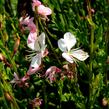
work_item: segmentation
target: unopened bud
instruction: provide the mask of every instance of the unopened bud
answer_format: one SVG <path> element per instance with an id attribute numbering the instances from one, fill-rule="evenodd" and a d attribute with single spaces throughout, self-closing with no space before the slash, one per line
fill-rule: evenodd
<path id="1" fill-rule="evenodd" d="M 5 92 L 4 95 L 7 100 L 11 102 L 13 101 L 13 99 L 11 95 L 7 92 Z"/>
<path id="2" fill-rule="evenodd" d="M 20 44 L 20 36 L 16 41 L 14 45 L 14 55 L 16 53 Z"/>

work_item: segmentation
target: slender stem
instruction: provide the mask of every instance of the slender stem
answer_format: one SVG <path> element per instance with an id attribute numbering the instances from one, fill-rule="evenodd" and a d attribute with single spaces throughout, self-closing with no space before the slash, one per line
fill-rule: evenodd
<path id="1" fill-rule="evenodd" d="M 43 81 L 43 87 L 41 88 L 43 88 L 44 100 L 44 109 L 47 109 L 48 108 L 47 99 L 46 88 L 45 81 Z"/>
<path id="2" fill-rule="evenodd" d="M 92 76 L 93 64 L 92 59 L 93 61 L 93 57 L 94 45 L 94 27 L 92 25 L 91 29 L 91 33 L 90 46 L 90 64 L 89 68 L 90 72 L 90 77 Z M 90 79 L 91 79 L 92 78 L 90 78 Z"/>
<path id="3" fill-rule="evenodd" d="M 56 58 L 59 64 L 61 65 L 61 63 L 56 53 L 55 52 L 55 51 L 51 42 L 48 36 L 46 35 L 47 39 L 48 42 L 50 46 L 52 51 L 54 54 L 54 55 Z M 46 33 L 45 30 L 46 30 L 43 26 L 41 22 L 41 19 L 39 17 L 39 22 L 41 27 L 45 33 Z M 49 35 L 51 35 L 50 33 Z"/>
<path id="4" fill-rule="evenodd" d="M 89 70 L 89 100 L 88 104 L 90 109 L 92 109 L 93 105 L 93 103 L 91 99 L 92 95 L 92 90 L 91 86 L 90 86 L 92 82 L 93 70 L 93 61 L 94 47 L 94 37 L 95 25 L 92 19 L 91 8 L 90 0 L 87 0 L 87 4 L 88 16 L 89 23 L 91 27 L 91 31 L 90 29 L 91 33 L 90 38 L 90 57 Z"/>

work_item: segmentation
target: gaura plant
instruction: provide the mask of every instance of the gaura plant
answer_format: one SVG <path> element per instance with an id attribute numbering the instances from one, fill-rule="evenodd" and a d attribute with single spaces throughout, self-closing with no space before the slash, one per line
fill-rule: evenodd
<path id="1" fill-rule="evenodd" d="M 70 109 L 72 108 L 77 109 L 98 109 L 103 108 L 100 106 L 109 106 L 109 96 L 108 91 L 109 83 L 108 85 L 109 78 L 108 80 L 109 63 L 107 57 L 109 55 L 108 50 L 108 44 L 109 28 L 105 27 L 108 25 L 108 12 L 109 8 L 107 5 L 109 1 L 95 0 L 97 1 L 91 0 L 82 1 L 74 0 L 35 0 L 28 0 L 32 2 L 30 2 L 28 7 L 32 10 L 29 12 L 24 9 L 24 14 L 21 14 L 20 25 L 17 23 L 19 23 L 15 16 L 9 15 L 3 11 L 0 15 L 0 35 L 3 37 L 0 37 L 0 50 L 1 54 L 0 61 L 0 106 L 3 104 L 1 108 L 6 109 L 25 109 L 35 109 L 33 108 L 42 109 L 49 109 L 53 108 L 58 109 L 62 109 L 69 105 Z M 82 44 L 82 48 L 76 46 L 77 42 L 76 36 L 71 33 L 77 34 L 79 41 L 78 45 Z M 29 64 L 23 56 L 30 56 L 28 58 L 31 62 Z M 90 59 L 86 63 L 81 61 L 85 61 L 89 56 L 88 52 L 90 52 Z M 62 57 L 65 59 L 63 63 L 59 54 L 62 54 Z M 57 37 L 64 33 L 63 38 Z M 17 0 L 20 1 L 24 1 L 28 4 L 27 0 Z M 29 34 L 28 31 L 24 32 L 24 30 L 29 30 Z M 99 19 L 99 16 L 103 16 L 103 17 Z M 49 48 L 49 55 L 48 52 L 47 47 Z M 20 32 L 19 27 L 21 27 L 21 31 Z M 57 46 L 58 44 L 58 48 L 54 48 Z M 85 50 L 89 50 L 86 53 Z M 26 4 L 21 3 L 25 6 Z M 30 51 L 26 50 L 29 48 Z M 2 20 L 1 16 L 4 18 Z M 12 48 L 14 44 L 14 49 Z M 45 57 L 48 54 L 48 55 L 45 59 Z M 4 1 L 4 3 L 8 1 Z"/>

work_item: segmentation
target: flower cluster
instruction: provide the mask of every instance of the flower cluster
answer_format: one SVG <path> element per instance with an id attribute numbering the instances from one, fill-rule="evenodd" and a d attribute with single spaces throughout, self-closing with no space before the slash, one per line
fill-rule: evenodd
<path id="1" fill-rule="evenodd" d="M 41 33 L 41 34 L 38 38 L 37 36 L 37 40 L 36 38 L 33 42 L 29 42 L 29 39 L 27 42 L 28 47 L 29 47 L 36 52 L 36 55 L 32 57 L 32 60 L 30 66 L 33 68 L 39 68 L 39 67 L 41 64 L 41 59 L 47 55 L 48 54 L 45 43 L 45 33 Z"/>
<path id="2" fill-rule="evenodd" d="M 48 51 L 46 47 L 47 47 L 46 43 L 46 35 L 43 31 L 39 36 L 39 32 L 38 28 L 34 22 L 34 18 L 32 17 L 31 19 L 28 15 L 28 17 L 21 17 L 20 20 L 20 25 L 21 25 L 23 30 L 29 30 L 29 34 L 27 40 L 27 45 L 33 52 L 33 54 L 31 54 L 31 62 L 28 70 L 24 76 L 25 77 L 19 78 L 18 76 L 15 72 L 14 75 L 14 79 L 10 82 L 16 84 L 20 87 L 27 86 L 25 87 L 29 87 L 28 83 L 27 82 L 31 75 L 36 73 L 37 72 L 41 69 L 41 65 L 44 57 L 48 55 Z M 45 72 L 45 68 L 44 71 L 44 77 L 47 78 L 52 84 L 55 80 L 56 82 L 56 76 L 59 72 L 61 74 L 62 80 L 66 74 L 68 78 L 72 79 L 75 75 L 75 65 L 77 61 L 82 61 L 86 60 L 89 56 L 87 52 L 85 52 L 81 49 L 77 48 L 75 49 L 71 47 L 74 47 L 77 41 L 75 36 L 69 32 L 68 32 L 64 34 L 64 38 L 59 39 L 58 41 L 58 45 L 59 49 L 63 52 L 62 55 L 62 57 L 66 59 L 69 63 L 69 64 L 73 65 L 74 63 L 74 66 L 70 68 L 64 68 L 67 70 L 62 71 L 62 70 L 55 66 L 50 66 Z M 46 19 L 48 19 L 47 16 L 50 15 L 51 15 L 52 11 L 50 8 L 46 7 L 38 0 L 32 0 L 32 5 L 33 11 L 39 15 L 39 17 Z M 31 102 L 34 108 L 41 105 L 42 101 L 41 99 L 37 98 L 36 98 Z M 70 69 L 73 68 L 74 68 L 74 70 Z M 35 20 L 37 20 L 36 18 Z"/>
<path id="3" fill-rule="evenodd" d="M 40 70 L 40 67 L 42 59 L 43 58 L 48 54 L 48 50 L 46 49 L 45 40 L 45 34 L 44 32 L 40 33 L 42 34 L 38 36 L 38 28 L 35 24 L 34 22 L 34 18 L 32 16 L 30 19 L 30 16 L 24 16 L 20 18 L 20 24 L 21 30 L 29 30 L 29 34 L 27 40 L 27 46 L 32 50 L 36 53 L 35 54 L 34 56 L 32 55 L 31 59 L 31 63 L 27 72 L 23 78 L 19 78 L 17 74 L 15 72 L 14 75 L 14 79 L 10 82 L 13 83 L 16 85 L 16 83 L 19 87 L 28 86 L 25 84 L 27 84 L 26 82 L 29 78 L 29 76 L 35 73 L 39 70 Z M 38 14 L 42 16 L 39 17 L 42 17 L 46 19 L 48 19 L 47 16 L 50 15 L 51 15 L 52 11 L 50 8 L 44 6 L 41 2 L 37 0 L 33 0 L 32 2 L 32 6 L 33 10 L 34 11 Z"/>

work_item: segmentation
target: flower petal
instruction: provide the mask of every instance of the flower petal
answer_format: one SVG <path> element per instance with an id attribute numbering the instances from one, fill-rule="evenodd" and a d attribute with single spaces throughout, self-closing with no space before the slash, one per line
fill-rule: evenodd
<path id="1" fill-rule="evenodd" d="M 32 60 L 30 66 L 34 68 L 38 68 L 41 64 L 41 54 L 40 53 L 38 54 L 32 58 Z"/>
<path id="2" fill-rule="evenodd" d="M 27 40 L 27 46 L 33 50 L 35 50 L 35 42 L 37 38 L 37 33 L 35 31 L 34 33 L 30 32 L 30 33 Z"/>
<path id="3" fill-rule="evenodd" d="M 45 42 L 45 33 L 42 33 L 35 42 L 35 46 L 34 44 L 35 48 L 35 50 L 37 51 L 41 51 L 40 52 L 45 50 L 46 47 Z"/>
<path id="4" fill-rule="evenodd" d="M 33 1 L 33 5 L 36 6 L 42 5 L 40 4 L 42 3 L 38 0 L 31 0 Z"/>
<path id="5" fill-rule="evenodd" d="M 62 38 L 58 40 L 58 46 L 61 51 L 66 52 L 67 50 L 67 48 L 65 40 Z"/>
<path id="6" fill-rule="evenodd" d="M 41 47 L 45 45 L 45 33 L 44 32 L 42 33 L 41 34 L 38 39 L 41 46 Z"/>
<path id="7" fill-rule="evenodd" d="M 17 73 L 14 72 L 14 76 L 15 80 L 19 80 L 19 78 L 17 74 Z"/>
<path id="8" fill-rule="evenodd" d="M 37 72 L 40 68 L 41 67 L 37 66 L 34 68 L 30 66 L 28 72 L 27 70 L 27 75 L 31 75 Z"/>
<path id="9" fill-rule="evenodd" d="M 70 51 L 70 50 L 76 43 L 76 39 L 74 35 L 69 32 L 68 32 L 64 34 L 64 38 L 68 51 Z"/>
<path id="10" fill-rule="evenodd" d="M 88 53 L 83 51 L 84 50 L 78 49 L 80 50 L 72 50 L 71 53 L 72 56 L 81 61 L 82 61 L 86 60 L 89 56 Z"/>
<path id="11" fill-rule="evenodd" d="M 43 5 L 39 5 L 37 9 L 39 15 L 40 14 L 46 16 L 51 14 L 52 12 L 52 10 L 50 8 L 46 7 Z"/>
<path id="12" fill-rule="evenodd" d="M 73 63 L 74 62 L 72 57 L 69 57 L 71 56 L 67 53 L 62 53 L 62 57 L 64 57 L 68 62 Z"/>

